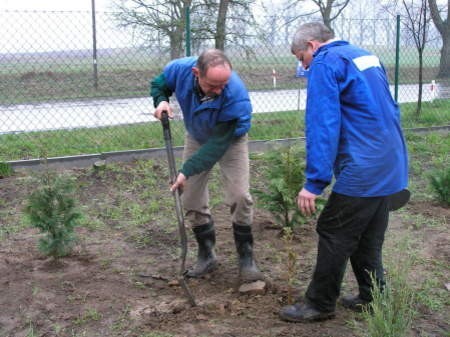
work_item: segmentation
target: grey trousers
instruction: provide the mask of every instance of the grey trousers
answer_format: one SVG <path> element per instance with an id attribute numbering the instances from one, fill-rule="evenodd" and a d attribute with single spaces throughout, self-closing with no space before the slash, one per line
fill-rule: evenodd
<path id="1" fill-rule="evenodd" d="M 249 167 L 248 144 L 248 135 L 243 136 L 235 139 L 218 163 L 220 168 L 222 183 L 224 190 L 225 204 L 230 208 L 231 222 L 237 223 L 243 225 L 251 225 L 253 218 L 253 202 L 249 190 Z M 210 174 L 210 169 L 188 178 L 182 195 L 182 199 L 186 215 L 187 224 L 193 227 L 205 224 L 212 220 L 211 212 L 209 206 L 209 199 L 208 182 Z M 183 161 L 186 161 L 201 145 L 195 139 L 186 133 L 183 156 Z"/>

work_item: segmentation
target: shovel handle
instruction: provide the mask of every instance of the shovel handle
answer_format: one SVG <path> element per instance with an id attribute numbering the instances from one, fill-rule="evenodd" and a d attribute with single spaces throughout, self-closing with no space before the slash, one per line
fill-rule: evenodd
<path id="1" fill-rule="evenodd" d="M 161 114 L 161 120 L 163 128 L 166 129 L 170 128 L 169 124 L 169 120 L 168 113 L 166 110 L 163 110 Z"/>
<path id="2" fill-rule="evenodd" d="M 179 281 L 191 305 L 196 306 L 195 300 L 187 284 L 185 277 L 185 264 L 187 253 L 187 236 L 184 223 L 182 202 L 180 196 L 180 191 L 177 189 L 173 194 L 175 202 L 179 231 L 181 248 Z M 171 183 L 172 183 L 176 180 L 177 174 L 176 164 L 173 150 L 169 119 L 167 110 L 163 110 L 161 114 L 161 121 L 163 129 L 164 138 L 169 168 Z"/>
<path id="3" fill-rule="evenodd" d="M 169 167 L 170 177 L 172 184 L 175 180 L 177 175 L 177 171 L 176 166 L 173 150 L 172 137 L 171 135 L 170 124 L 167 110 L 163 110 L 161 114 L 161 121 L 163 129 L 163 133 L 168 161 Z"/>

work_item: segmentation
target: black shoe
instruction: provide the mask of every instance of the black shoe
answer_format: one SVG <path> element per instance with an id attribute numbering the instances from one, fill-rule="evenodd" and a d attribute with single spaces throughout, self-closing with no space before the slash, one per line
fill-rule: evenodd
<path id="1" fill-rule="evenodd" d="M 239 277 L 241 283 L 249 283 L 260 280 L 263 281 L 265 280 L 263 273 L 259 270 L 253 257 L 253 238 L 251 230 L 251 226 L 247 225 L 240 225 L 233 222 L 233 229 L 235 242 L 238 255 L 239 265 Z"/>
<path id="2" fill-rule="evenodd" d="M 335 317 L 335 312 L 322 312 L 317 310 L 310 305 L 301 303 L 296 303 L 292 305 L 285 306 L 280 310 L 279 315 L 281 319 L 290 322 L 300 322 L 304 323 L 311 322 L 327 320 Z"/>
<path id="3" fill-rule="evenodd" d="M 215 236 L 215 232 L 213 222 L 211 222 L 206 224 L 194 227 L 193 230 L 196 240 L 198 244 L 198 248 L 197 261 L 194 267 L 190 268 L 186 273 L 186 277 L 197 278 L 201 277 L 206 274 L 211 272 L 217 268 L 218 264 L 216 256 L 214 250 L 215 243 L 216 241 Z"/>
<path id="4" fill-rule="evenodd" d="M 356 312 L 362 313 L 365 310 L 363 309 L 370 310 L 370 301 L 362 299 L 359 295 L 348 295 L 350 296 L 345 296 L 340 299 L 340 303 L 343 307 L 353 311 Z"/>

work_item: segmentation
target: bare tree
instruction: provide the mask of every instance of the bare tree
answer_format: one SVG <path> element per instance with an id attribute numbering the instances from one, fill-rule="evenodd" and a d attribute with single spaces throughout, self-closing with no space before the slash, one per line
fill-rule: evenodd
<path id="1" fill-rule="evenodd" d="M 445 10 L 445 5 L 440 9 L 437 4 L 437 0 L 428 0 L 431 16 L 434 23 L 442 38 L 442 45 L 440 63 L 438 78 L 444 79 L 450 79 L 450 25 L 449 14 L 450 0 L 448 0 L 446 8 L 447 12 L 447 17 L 445 20 L 443 17 Z"/>
<path id="2" fill-rule="evenodd" d="M 116 7 L 118 11 L 115 15 L 120 27 L 131 27 L 144 36 L 149 44 L 160 46 L 161 40 L 167 39 L 169 43 L 170 54 L 172 59 L 183 55 L 185 50 L 186 8 L 190 8 L 191 20 L 191 39 L 194 49 L 198 50 L 208 41 L 214 41 L 215 48 L 224 49 L 227 39 L 236 41 L 238 37 L 244 38 L 243 32 L 247 25 L 253 24 L 253 19 L 250 7 L 255 0 L 129 0 L 116 0 Z"/>
<path id="3" fill-rule="evenodd" d="M 236 42 L 240 37 L 244 39 L 247 28 L 255 23 L 251 11 L 251 6 L 255 0 L 204 0 L 199 2 L 198 6 L 201 13 L 196 16 L 197 23 L 193 31 L 195 39 L 208 40 L 214 39 L 215 44 L 215 48 L 224 50 L 227 41 L 231 41 Z"/>
<path id="4" fill-rule="evenodd" d="M 414 0 L 409 3 L 403 0 L 403 5 L 407 14 L 406 22 L 406 26 L 413 39 L 418 52 L 419 62 L 419 86 L 418 101 L 416 111 L 417 117 L 421 111 L 423 88 L 423 53 L 426 45 L 428 34 L 429 24 L 431 19 L 428 12 L 427 0 L 420 0 L 415 3 Z"/>
<path id="5" fill-rule="evenodd" d="M 332 22 L 339 16 L 348 4 L 349 4 L 350 0 L 291 0 L 286 3 L 284 11 L 291 13 L 297 10 L 297 5 L 302 5 L 304 6 L 310 4 L 317 9 L 305 10 L 300 10 L 300 14 L 296 15 L 290 15 L 290 20 L 284 24 L 288 24 L 295 21 L 296 21 L 302 17 L 310 17 L 320 13 L 323 22 L 329 29 L 333 30 L 332 26 Z"/>
<path id="6" fill-rule="evenodd" d="M 115 16 L 121 27 L 131 27 L 138 30 L 142 34 L 146 36 L 147 43 L 152 45 L 156 42 L 159 43 L 161 39 L 161 35 L 169 40 L 170 55 L 172 59 L 184 55 L 184 43 L 185 15 L 186 7 L 191 6 L 192 0 L 121 0 L 120 2 L 116 2 L 117 12 Z"/>
<path id="7" fill-rule="evenodd" d="M 379 2 L 371 0 L 360 0 L 358 1 L 351 1 L 342 12 L 338 19 L 335 20 L 333 25 L 336 35 L 346 40 L 350 40 L 361 46 L 365 44 L 369 44 L 376 45 L 381 41 L 389 43 L 390 35 L 395 36 L 395 32 L 389 32 L 388 25 L 393 22 L 392 18 L 386 19 L 383 16 L 382 8 Z"/>
<path id="8" fill-rule="evenodd" d="M 350 0 L 312 0 L 313 3 L 318 7 L 324 23 L 328 28 L 332 29 L 332 22 L 338 17 L 349 3 Z"/>
<path id="9" fill-rule="evenodd" d="M 287 46 L 290 42 L 291 36 L 291 26 L 298 21 L 300 10 L 297 9 L 297 3 L 291 1 L 293 0 L 284 0 L 280 1 L 266 0 L 261 3 L 260 9 L 261 13 L 258 22 L 259 30 L 261 38 L 268 43 L 273 45 L 279 41 L 283 41 Z"/>
<path id="10" fill-rule="evenodd" d="M 397 0 L 384 8 L 393 15 L 396 13 L 399 6 L 403 7 L 403 14 L 400 14 L 402 22 L 407 32 L 409 38 L 411 38 L 418 52 L 419 65 L 418 74 L 419 89 L 418 96 L 418 100 L 416 110 L 416 116 L 419 116 L 421 112 L 423 91 L 423 54 L 426 44 L 428 41 L 428 35 L 431 19 L 428 8 L 427 0 L 402 0 L 400 5 L 398 0 Z"/>

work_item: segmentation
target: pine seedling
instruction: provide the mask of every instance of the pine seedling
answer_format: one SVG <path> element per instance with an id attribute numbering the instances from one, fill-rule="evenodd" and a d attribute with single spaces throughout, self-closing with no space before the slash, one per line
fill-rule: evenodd
<path id="1" fill-rule="evenodd" d="M 259 201 L 259 204 L 265 209 L 272 213 L 277 222 L 286 227 L 293 227 L 297 224 L 305 223 L 305 219 L 299 211 L 296 202 L 296 197 L 300 188 L 303 184 L 304 178 L 303 174 L 304 164 L 301 158 L 300 151 L 297 151 L 293 148 L 290 147 L 276 151 L 271 151 L 264 155 L 267 163 L 264 169 L 264 174 L 267 184 L 263 189 L 253 189 L 252 191 Z"/>
<path id="2" fill-rule="evenodd" d="M 431 185 L 436 196 L 440 202 L 447 206 L 450 206 L 450 168 L 443 169 L 445 170 L 435 171 L 434 173 L 430 178 Z"/>
<path id="3" fill-rule="evenodd" d="M 28 198 L 27 204 L 25 208 L 25 213 L 32 226 L 38 228 L 44 235 L 39 241 L 39 249 L 42 253 L 55 259 L 68 255 L 75 241 L 74 228 L 78 225 L 82 215 L 77 209 L 74 194 L 74 186 L 73 182 L 70 178 L 52 173 L 47 168 L 46 172 L 37 181 L 38 185 Z"/>

